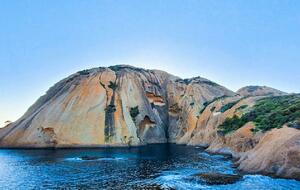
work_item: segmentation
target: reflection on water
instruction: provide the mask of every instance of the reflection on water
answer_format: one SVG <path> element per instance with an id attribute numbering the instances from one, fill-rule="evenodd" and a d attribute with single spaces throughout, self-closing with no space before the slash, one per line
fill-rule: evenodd
<path id="1" fill-rule="evenodd" d="M 250 175 L 244 176 L 242 180 L 230 185 L 208 185 L 192 175 L 201 172 L 215 171 L 223 173 L 233 174 L 237 172 L 230 167 L 231 163 L 229 159 L 215 155 L 210 155 L 197 148 L 170 144 L 158 144 L 143 147 L 127 148 L 76 149 L 41 150 L 23 149 L 0 150 L 0 189 L 56 189 L 60 188 L 81 189 L 157 189 L 159 188 L 164 189 L 236 189 L 240 190 L 245 189 L 300 189 L 300 182 L 294 180 L 276 179 L 264 176 L 256 175 Z"/>

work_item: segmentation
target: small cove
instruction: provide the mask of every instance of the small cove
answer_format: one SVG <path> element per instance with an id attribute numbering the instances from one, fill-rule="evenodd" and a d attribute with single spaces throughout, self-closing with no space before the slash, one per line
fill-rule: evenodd
<path id="1" fill-rule="evenodd" d="M 232 163 L 230 159 L 219 155 L 212 155 L 208 154 L 201 149 L 194 147 L 171 144 L 155 144 L 146 146 L 127 148 L 104 148 L 82 149 L 0 149 L 0 185 L 1 189 L 97 189 L 234 189 L 242 190 L 247 189 L 300 189 L 300 182 L 295 180 L 277 179 L 266 176 L 256 175 L 245 175 L 239 180 L 232 184 L 220 185 L 213 185 L 209 184 L 194 174 L 206 173 L 237 174 L 237 171 L 231 167 Z"/>

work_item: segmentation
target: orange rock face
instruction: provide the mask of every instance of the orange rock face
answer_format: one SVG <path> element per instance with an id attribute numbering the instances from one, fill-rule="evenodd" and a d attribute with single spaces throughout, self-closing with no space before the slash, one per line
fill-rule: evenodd
<path id="1" fill-rule="evenodd" d="M 236 102 L 238 97 L 232 97 L 219 100 L 216 101 L 207 106 L 200 116 L 197 122 L 197 126 L 188 144 L 193 145 L 208 147 L 206 150 L 209 152 L 223 154 L 229 154 L 238 159 L 237 165 L 239 170 L 249 173 L 260 173 L 279 177 L 300 179 L 300 130 L 286 127 L 279 129 L 274 129 L 266 133 L 259 132 L 257 133 L 252 133 L 251 129 L 253 129 L 254 125 L 253 123 L 249 122 L 239 129 L 224 136 L 217 133 L 217 128 L 226 118 L 231 117 L 235 114 L 241 114 L 238 108 L 243 105 L 248 105 L 248 108 L 253 106 L 257 100 L 263 98 L 259 96 L 254 97 L 243 98 L 230 109 L 223 113 L 218 112 L 221 106 L 226 104 L 229 102 Z"/>
<path id="2" fill-rule="evenodd" d="M 188 79 L 182 79 L 159 70 L 148 70 L 127 66 L 114 66 L 107 68 L 97 68 L 78 72 L 62 80 L 49 89 L 46 94 L 37 100 L 19 120 L 0 130 L 0 147 L 66 147 L 135 146 L 153 143 L 173 143 L 193 145 L 208 147 L 207 151 L 215 153 L 230 154 L 239 159 L 239 169 L 248 172 L 272 174 L 278 176 L 300 179 L 300 134 L 299 130 L 289 128 L 275 129 L 265 134 L 261 133 L 254 134 L 250 131 L 255 125 L 250 122 L 231 134 L 223 135 L 218 133 L 218 126 L 224 122 L 226 118 L 242 115 L 245 111 L 238 109 L 246 105 L 246 110 L 254 105 L 256 101 L 271 93 L 275 94 L 282 93 L 273 89 L 253 87 L 249 91 L 249 87 L 243 89 L 237 94 L 209 80 L 199 77 Z M 227 110 L 221 110 L 223 106 L 229 103 L 235 104 Z"/>
<path id="3" fill-rule="evenodd" d="M 197 117 L 204 101 L 210 100 L 216 97 L 227 95 L 234 95 L 234 93 L 221 86 L 201 78 L 191 79 L 187 82 L 182 83 L 183 80 L 162 71 L 141 69 L 128 66 L 114 66 L 107 68 L 97 68 L 78 72 L 57 83 L 28 110 L 22 118 L 5 128 L 0 130 L 0 145 L 10 147 L 66 147 L 89 146 L 117 146 L 140 145 L 150 143 L 164 143 L 168 141 L 182 143 L 187 143 L 193 130 L 196 126 Z M 175 115 L 169 113 L 172 104 L 178 104 L 178 108 Z M 131 113 L 134 107 L 136 113 Z"/>
<path id="4" fill-rule="evenodd" d="M 280 129 L 274 129 L 264 135 L 259 142 L 255 148 L 247 152 L 242 156 L 238 162 L 240 170 L 252 173 L 261 173 L 274 175 L 278 177 L 294 178 L 300 180 L 300 131 L 296 129 L 284 127 Z"/>

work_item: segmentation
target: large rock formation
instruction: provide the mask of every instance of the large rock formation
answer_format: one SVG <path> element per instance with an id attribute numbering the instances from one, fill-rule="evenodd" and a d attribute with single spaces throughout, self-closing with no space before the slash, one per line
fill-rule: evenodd
<path id="1" fill-rule="evenodd" d="M 31 106 L 24 116 L 0 132 L 1 146 L 16 147 L 40 147 L 107 146 L 140 145 L 150 143 L 161 143 L 170 142 L 187 143 L 193 130 L 196 126 L 197 118 L 204 103 L 218 97 L 236 95 L 232 91 L 201 77 L 183 80 L 162 71 L 152 70 L 146 70 L 129 66 L 114 66 L 107 68 L 97 68 L 78 72 L 62 80 L 49 89 L 47 93 Z"/>
<path id="2" fill-rule="evenodd" d="M 284 127 L 280 129 L 274 129 L 264 135 L 255 148 L 251 150 L 246 153 L 240 158 L 238 162 L 240 170 L 245 171 L 249 173 L 260 173 L 273 175 L 279 177 L 294 178 L 300 180 L 300 132 L 299 130 L 287 127 Z"/>
<path id="3" fill-rule="evenodd" d="M 207 106 L 199 118 L 196 129 L 193 131 L 193 135 L 188 144 L 196 146 L 204 146 L 208 152 L 231 155 L 238 161 L 235 164 L 238 168 L 240 170 L 247 173 L 260 173 L 279 177 L 292 178 L 300 180 L 300 131 L 298 127 L 298 123 L 296 127 L 293 121 L 291 127 L 285 126 L 279 129 L 275 128 L 265 132 L 263 131 L 253 132 L 256 126 L 256 124 L 252 122 L 248 122 L 238 129 L 228 134 L 220 134 L 218 127 L 228 118 L 233 118 L 235 115 L 240 116 L 248 112 L 255 106 L 258 101 L 264 99 L 265 96 L 242 97 L 236 96 L 217 100 Z M 290 101 L 296 99 L 297 104 L 292 104 L 289 109 L 285 109 L 283 114 L 292 118 L 293 115 L 297 115 L 298 119 L 295 123 L 299 122 L 300 106 L 300 95 L 296 95 L 285 98 Z M 225 106 L 230 104 L 234 105 L 223 112 L 219 111 Z"/>
<path id="4" fill-rule="evenodd" d="M 105 68 L 97 68 L 78 72 L 62 80 L 49 89 L 46 94 L 37 100 L 19 120 L 0 130 L 0 147 L 79 147 L 102 146 L 123 146 L 142 145 L 152 143 L 164 143 L 168 142 L 206 147 L 209 152 L 225 154 L 229 154 L 238 159 L 237 165 L 240 170 L 248 172 L 259 172 L 284 177 L 289 177 L 299 179 L 299 153 L 300 149 L 299 145 L 300 139 L 299 130 L 291 128 L 274 129 L 269 132 L 259 131 L 253 132 L 256 128 L 256 124 L 251 119 L 232 132 L 224 134 L 219 128 L 228 118 L 238 118 L 248 113 L 262 99 L 268 96 L 286 95 L 286 93 L 267 87 L 245 87 L 235 93 L 209 80 L 199 77 L 188 79 L 182 79 L 159 70 L 147 70 L 124 65 Z M 295 122 L 291 122 L 290 126 L 299 126 L 299 118 L 294 118 L 300 114 L 300 97 L 294 95 L 291 100 L 297 103 L 297 107 L 292 105 L 281 113 L 288 115 L 292 114 Z M 292 103 L 288 98 L 283 98 L 283 102 Z"/>

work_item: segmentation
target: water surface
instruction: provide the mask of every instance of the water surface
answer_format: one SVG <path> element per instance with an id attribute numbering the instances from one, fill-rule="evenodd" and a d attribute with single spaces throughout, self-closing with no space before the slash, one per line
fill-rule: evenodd
<path id="1" fill-rule="evenodd" d="M 153 189 L 157 188 L 166 189 L 229 189 L 233 190 L 266 189 L 300 189 L 300 182 L 295 180 L 277 179 L 259 175 L 244 175 L 243 179 L 233 184 L 225 185 L 208 185 L 201 179 L 193 176 L 194 174 L 204 172 L 217 172 L 231 174 L 236 174 L 235 169 L 231 167 L 231 160 L 222 156 L 214 155 L 209 155 L 199 148 L 169 144 L 158 144 L 141 147 L 129 148 L 109 148 L 87 149 L 6 149 L 0 150 L 0 188 L 3 189 Z M 87 160 L 81 158 L 91 158 L 95 160 Z"/>

